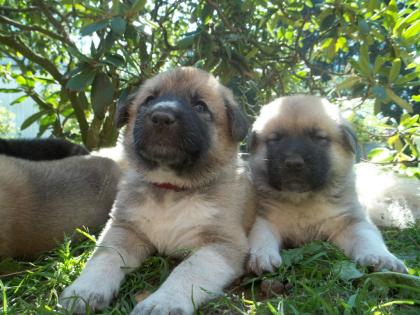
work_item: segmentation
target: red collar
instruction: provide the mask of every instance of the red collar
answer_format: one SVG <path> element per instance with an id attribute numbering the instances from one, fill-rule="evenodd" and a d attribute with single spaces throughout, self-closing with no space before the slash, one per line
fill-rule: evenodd
<path id="1" fill-rule="evenodd" d="M 177 192 L 181 191 L 185 191 L 187 189 L 184 187 L 182 187 L 174 185 L 170 183 L 152 183 L 154 186 L 160 188 L 168 190 L 173 190 Z"/>

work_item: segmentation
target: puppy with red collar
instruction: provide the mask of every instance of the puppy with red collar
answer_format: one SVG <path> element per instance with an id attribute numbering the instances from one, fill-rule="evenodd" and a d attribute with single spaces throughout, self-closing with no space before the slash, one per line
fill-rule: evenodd
<path id="1" fill-rule="evenodd" d="M 120 125 L 127 123 L 124 144 L 129 167 L 122 181 L 109 221 L 98 242 L 98 246 L 77 280 L 62 293 L 61 302 L 68 310 L 83 314 L 87 306 L 95 311 L 106 307 L 117 293 L 125 274 L 140 266 L 146 258 L 156 252 L 175 256 L 185 254 L 186 248 L 192 254 L 177 266 L 158 290 L 135 307 L 132 314 L 192 314 L 194 309 L 221 292 L 223 288 L 242 273 L 248 249 L 246 234 L 253 222 L 253 192 L 247 174 L 240 165 L 237 155 L 239 142 L 246 136 L 248 128 L 247 122 L 233 98 L 232 93 L 208 73 L 194 68 L 180 68 L 157 75 L 145 82 L 131 102 L 119 110 L 118 119 Z"/>

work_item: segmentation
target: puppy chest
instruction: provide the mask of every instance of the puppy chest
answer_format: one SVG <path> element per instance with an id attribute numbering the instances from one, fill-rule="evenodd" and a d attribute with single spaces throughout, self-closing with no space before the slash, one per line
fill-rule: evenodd
<path id="1" fill-rule="evenodd" d="M 327 228 L 330 224 L 332 219 L 335 215 L 334 211 L 327 204 L 321 205 L 315 203 L 311 205 L 297 205 L 281 204 L 274 208 L 271 207 L 266 213 L 268 220 L 275 226 L 283 241 L 293 246 L 301 245 L 314 240 L 323 240 L 327 239 L 328 235 L 326 235 Z"/>
<path id="2" fill-rule="evenodd" d="M 161 202 L 157 202 L 149 197 L 144 204 L 139 208 L 135 219 L 135 223 L 142 233 L 145 233 L 149 239 L 160 253 L 175 255 L 180 251 L 192 249 L 198 245 L 201 241 L 201 235 L 206 228 L 215 224 L 216 218 L 219 211 L 210 203 L 205 201 L 198 197 L 189 197 L 178 200 L 170 196 Z"/>

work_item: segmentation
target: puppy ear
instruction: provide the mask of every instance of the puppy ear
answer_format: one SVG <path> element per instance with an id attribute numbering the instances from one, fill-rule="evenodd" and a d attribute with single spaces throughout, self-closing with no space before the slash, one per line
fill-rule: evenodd
<path id="1" fill-rule="evenodd" d="M 246 137 L 249 128 L 249 124 L 248 120 L 245 115 L 242 111 L 238 106 L 231 105 L 230 103 L 225 101 L 227 114 L 229 125 L 230 132 L 232 137 L 234 141 L 242 141 Z"/>
<path id="2" fill-rule="evenodd" d="M 358 142 L 356 134 L 354 132 L 351 127 L 347 124 L 342 124 L 341 127 L 343 140 L 344 144 L 352 153 L 357 154 L 358 148 Z"/>
<path id="3" fill-rule="evenodd" d="M 258 140 L 257 133 L 254 131 L 252 131 L 248 134 L 247 139 L 247 152 L 249 153 L 253 153 L 255 150 L 257 146 Z"/>
<path id="4" fill-rule="evenodd" d="M 115 122 L 114 120 L 115 125 L 118 129 L 124 126 L 128 121 L 129 116 L 128 114 L 128 110 L 130 106 L 135 98 L 137 94 L 138 93 L 134 93 L 129 95 L 128 89 L 125 89 L 122 93 L 117 103 L 117 107 L 115 117 Z"/>

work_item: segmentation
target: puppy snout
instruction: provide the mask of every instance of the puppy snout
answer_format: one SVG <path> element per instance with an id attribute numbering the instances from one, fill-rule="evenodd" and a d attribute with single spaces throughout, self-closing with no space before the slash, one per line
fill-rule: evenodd
<path id="1" fill-rule="evenodd" d="M 305 163 L 303 158 L 299 155 L 294 155 L 287 157 L 284 162 L 284 166 L 285 165 L 287 169 L 294 170 L 300 170 L 304 168 Z"/>
<path id="2" fill-rule="evenodd" d="M 173 113 L 166 111 L 159 110 L 159 111 L 152 112 L 149 117 L 154 126 L 164 127 L 173 125 L 175 123 L 176 119 L 175 115 Z"/>

